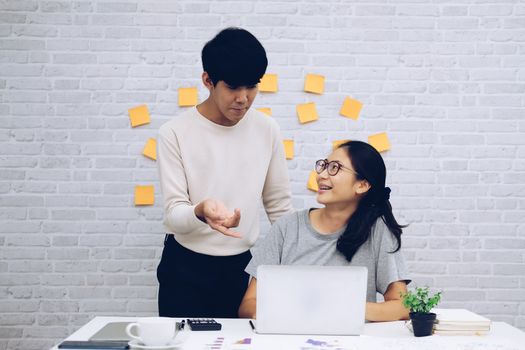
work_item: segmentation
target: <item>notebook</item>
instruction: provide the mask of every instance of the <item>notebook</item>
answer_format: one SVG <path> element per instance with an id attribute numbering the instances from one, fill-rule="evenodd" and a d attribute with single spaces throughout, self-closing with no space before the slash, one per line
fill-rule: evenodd
<path id="1" fill-rule="evenodd" d="M 128 336 L 125 330 L 128 324 L 133 322 L 109 322 L 92 336 L 89 340 L 104 340 L 108 341 L 125 340 L 132 340 L 132 338 Z"/>
<path id="2" fill-rule="evenodd" d="M 91 335 L 90 340 L 103 341 L 133 340 L 126 332 L 126 328 L 128 324 L 133 322 L 110 322 L 105 325 L 92 336 Z M 179 330 L 181 329 L 181 323 L 176 322 L 176 329 Z"/>
<path id="3" fill-rule="evenodd" d="M 436 321 L 434 325 L 433 333 L 441 335 L 487 335 L 490 331 L 491 325 L 491 321 L 487 318 L 465 309 L 440 309 L 436 308 L 431 310 L 431 312 L 436 313 Z M 411 332 L 413 331 L 411 321 L 407 321 L 405 324 Z"/>
<path id="4" fill-rule="evenodd" d="M 337 266 L 318 266 L 260 265 L 257 271 L 257 306 L 256 332 L 263 334 L 357 335 L 362 333 L 365 320 L 365 310 L 367 286 L 367 267 Z"/>
<path id="5" fill-rule="evenodd" d="M 436 332 L 439 331 L 445 333 L 445 334 L 451 331 L 469 331 L 486 332 L 490 330 L 491 323 L 490 319 L 477 314 L 466 309 L 433 309 L 432 312 L 436 313 L 437 319 L 434 328 Z"/>

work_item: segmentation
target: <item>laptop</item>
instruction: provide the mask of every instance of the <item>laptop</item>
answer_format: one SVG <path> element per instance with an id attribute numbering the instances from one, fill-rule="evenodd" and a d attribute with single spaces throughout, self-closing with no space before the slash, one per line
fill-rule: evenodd
<path id="1" fill-rule="evenodd" d="M 339 266 L 304 266 L 282 265 L 260 265 L 257 271 L 256 332 L 262 334 L 356 335 L 360 335 L 364 329 L 367 285 L 367 267 Z"/>

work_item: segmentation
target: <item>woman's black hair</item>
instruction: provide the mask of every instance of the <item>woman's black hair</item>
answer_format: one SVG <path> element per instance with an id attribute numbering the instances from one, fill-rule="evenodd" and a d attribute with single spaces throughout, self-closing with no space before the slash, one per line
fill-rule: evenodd
<path id="1" fill-rule="evenodd" d="M 231 87 L 253 86 L 259 83 L 266 70 L 268 62 L 265 49 L 255 36 L 243 29 L 231 27 L 225 29 L 220 32 L 204 46 L 201 56 L 203 65 L 203 70 L 207 72 L 214 86 L 221 80 Z"/>
<path id="2" fill-rule="evenodd" d="M 390 192 L 390 188 L 385 187 L 386 175 L 386 169 L 385 164 L 379 152 L 373 147 L 367 143 L 359 141 L 349 141 L 338 147 L 345 150 L 357 175 L 356 176 L 358 180 L 365 180 L 370 184 L 370 188 L 360 201 L 358 207 L 349 220 L 346 228 L 344 232 L 339 238 L 337 244 L 337 249 L 350 261 L 361 246 L 370 238 L 372 227 L 379 217 L 383 220 L 389 230 L 394 236 L 397 242 L 397 247 L 392 253 L 398 251 L 401 247 L 401 240 L 402 228 L 407 227 L 398 224 L 392 212 L 392 208 L 389 200 Z"/>

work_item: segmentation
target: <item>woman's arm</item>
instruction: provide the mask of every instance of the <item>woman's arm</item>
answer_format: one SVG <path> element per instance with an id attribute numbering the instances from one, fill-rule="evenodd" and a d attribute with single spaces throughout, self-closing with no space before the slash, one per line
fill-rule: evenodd
<path id="1" fill-rule="evenodd" d="M 238 313 L 240 318 L 249 318 L 256 319 L 256 290 L 257 282 L 256 278 L 252 277 L 250 281 L 249 285 L 239 307 Z"/>
<path id="2" fill-rule="evenodd" d="M 406 293 L 407 291 L 406 283 L 403 281 L 398 281 L 390 283 L 384 295 L 384 302 L 378 303 L 367 302 L 366 305 L 365 318 L 369 321 L 389 321 L 404 320 L 409 318 L 409 310 L 403 306 L 401 298 L 401 293 Z"/>

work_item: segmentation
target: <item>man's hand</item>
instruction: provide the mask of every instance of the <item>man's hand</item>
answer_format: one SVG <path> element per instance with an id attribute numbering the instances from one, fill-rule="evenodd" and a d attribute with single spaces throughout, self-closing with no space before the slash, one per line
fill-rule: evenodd
<path id="1" fill-rule="evenodd" d="M 207 199 L 199 203 L 195 208 L 195 215 L 201 220 L 205 222 L 213 229 L 218 231 L 227 236 L 238 238 L 242 238 L 242 235 L 230 229 L 239 225 L 240 219 L 240 210 L 236 208 L 232 214 L 221 201 L 211 199 Z"/>

